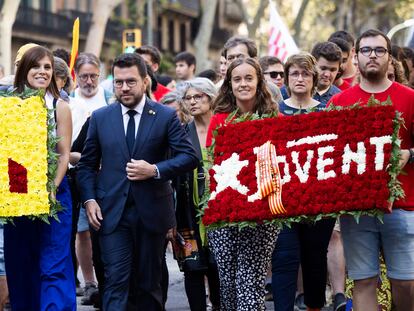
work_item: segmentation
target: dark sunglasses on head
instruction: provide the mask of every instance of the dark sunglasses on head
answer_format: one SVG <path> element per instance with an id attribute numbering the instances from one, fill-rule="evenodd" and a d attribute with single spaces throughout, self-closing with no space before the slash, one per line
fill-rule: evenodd
<path id="1" fill-rule="evenodd" d="M 264 74 L 269 74 L 272 79 L 276 79 L 279 75 L 283 80 L 284 76 L 284 72 L 282 71 L 271 71 L 269 72 L 264 72 Z"/>

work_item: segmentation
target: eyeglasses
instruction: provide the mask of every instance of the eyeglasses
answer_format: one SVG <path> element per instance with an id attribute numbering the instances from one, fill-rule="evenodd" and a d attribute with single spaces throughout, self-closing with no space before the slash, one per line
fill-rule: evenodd
<path id="1" fill-rule="evenodd" d="M 307 71 L 300 72 L 296 71 L 293 72 L 289 72 L 289 77 L 290 77 L 295 80 L 299 78 L 299 76 L 302 76 L 302 78 L 307 80 L 308 79 L 312 78 L 313 74 Z"/>
<path id="2" fill-rule="evenodd" d="M 373 47 L 375 48 L 367 47 L 363 47 L 359 49 L 359 52 L 363 55 L 367 57 L 370 57 L 373 51 L 377 57 L 381 57 L 385 55 L 388 51 L 386 48 L 382 47 Z"/>
<path id="3" fill-rule="evenodd" d="M 269 74 L 272 79 L 276 79 L 279 75 L 282 80 L 284 77 L 284 72 L 282 71 L 270 71 L 268 72 L 264 72 L 264 74 Z"/>
<path id="4" fill-rule="evenodd" d="M 114 83 L 115 88 L 122 88 L 125 82 L 127 86 L 131 88 L 137 85 L 137 80 L 131 79 L 127 79 L 129 80 L 114 80 L 113 85 Z"/>
<path id="5" fill-rule="evenodd" d="M 99 77 L 99 74 L 82 74 L 77 77 L 82 81 L 85 82 L 88 80 L 89 77 L 94 83 Z"/>
<path id="6" fill-rule="evenodd" d="M 193 98 L 196 103 L 199 103 L 204 96 L 204 94 L 196 94 L 194 95 L 190 95 L 186 96 L 183 98 L 184 102 L 189 104 L 190 103 L 191 103 Z"/>

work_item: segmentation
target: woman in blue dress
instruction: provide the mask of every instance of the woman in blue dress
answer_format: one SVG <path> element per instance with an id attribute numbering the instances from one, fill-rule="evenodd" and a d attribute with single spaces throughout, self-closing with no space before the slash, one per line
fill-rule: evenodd
<path id="1" fill-rule="evenodd" d="M 17 69 L 14 84 L 17 93 L 24 92 L 25 87 L 45 90 L 45 101 L 48 108 L 56 108 L 54 116 L 56 126 L 55 133 L 60 139 L 57 144 L 58 164 L 56 176 L 54 181 L 57 188 L 56 194 L 51 194 L 59 201 L 63 208 L 58 214 L 59 222 L 49 216 L 50 224 L 37 220 L 32 220 L 27 217 L 19 217 L 14 219 L 14 224 L 7 224 L 4 228 L 5 250 L 5 260 L 11 307 L 13 311 L 76 310 L 76 299 L 74 275 L 70 252 L 71 220 L 72 207 L 69 187 L 65 176 L 68 164 L 71 140 L 72 124 L 70 111 L 67 103 L 59 99 L 59 93 L 53 73 L 54 62 L 52 53 L 44 47 L 38 46 L 30 49 L 24 54 Z"/>

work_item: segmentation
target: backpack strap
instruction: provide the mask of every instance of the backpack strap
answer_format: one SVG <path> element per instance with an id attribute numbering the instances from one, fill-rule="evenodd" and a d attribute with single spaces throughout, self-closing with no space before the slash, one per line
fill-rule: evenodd
<path id="1" fill-rule="evenodd" d="M 55 124 L 57 128 L 57 110 L 56 112 L 57 103 L 58 99 L 57 98 L 53 98 L 53 102 L 54 116 Z"/>

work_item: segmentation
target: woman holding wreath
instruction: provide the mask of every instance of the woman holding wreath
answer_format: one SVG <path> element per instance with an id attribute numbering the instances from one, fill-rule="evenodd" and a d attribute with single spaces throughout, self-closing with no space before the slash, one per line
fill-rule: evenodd
<path id="1" fill-rule="evenodd" d="M 221 311 L 239 311 L 264 310 L 265 279 L 271 256 L 279 230 L 275 225 L 271 224 L 258 223 L 255 227 L 240 228 L 236 226 L 226 226 L 208 230 L 208 236 L 209 244 L 215 256 L 218 265 L 220 281 L 221 305 Z M 213 105 L 215 114 L 212 118 L 207 138 L 207 146 L 212 144 L 212 131 L 224 123 L 229 114 L 236 112 L 236 115 L 249 114 L 256 114 L 260 117 L 267 115 L 276 115 L 278 111 L 277 104 L 273 101 L 268 89 L 261 69 L 257 60 L 250 58 L 236 60 L 229 65 L 223 84 Z"/>
<path id="2" fill-rule="evenodd" d="M 59 99 L 59 93 L 54 75 L 54 61 L 52 53 L 44 47 L 38 46 L 30 49 L 24 54 L 17 69 L 14 84 L 17 93 L 23 93 L 26 88 L 44 90 L 46 106 L 50 109 L 55 108 L 54 121 L 56 126 L 55 133 L 59 140 L 55 151 L 59 154 L 56 175 L 54 181 L 57 188 L 56 194 L 50 193 L 60 203 L 63 208 L 57 215 L 59 220 L 49 217 L 50 225 L 38 219 L 34 220 L 23 216 L 14 219 L 14 224 L 7 224 L 4 228 L 5 250 L 5 261 L 7 273 L 11 308 L 15 311 L 40 310 L 76 310 L 76 299 L 74 275 L 70 249 L 72 207 L 69 187 L 65 176 L 68 165 L 72 130 L 71 114 L 67 103 Z"/>

